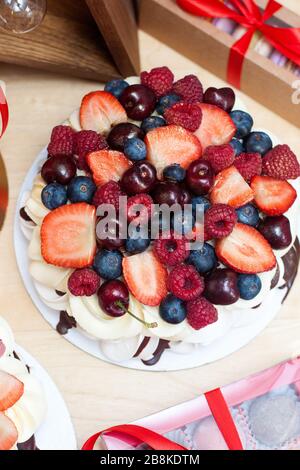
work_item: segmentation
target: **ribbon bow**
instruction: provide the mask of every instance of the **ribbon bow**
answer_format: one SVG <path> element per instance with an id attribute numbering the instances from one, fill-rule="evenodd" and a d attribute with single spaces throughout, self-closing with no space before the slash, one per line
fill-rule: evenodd
<path id="1" fill-rule="evenodd" d="M 231 48 L 228 64 L 227 73 L 227 81 L 237 88 L 241 87 L 241 78 L 244 59 L 253 37 L 256 31 L 260 31 L 270 44 L 282 54 L 298 65 L 300 66 L 300 28 L 284 28 L 270 25 L 266 22 L 283 6 L 274 0 L 269 0 L 264 12 L 261 12 L 254 0 L 230 0 L 235 10 L 231 9 L 219 0 L 177 0 L 177 4 L 182 8 L 192 14 L 212 18 L 226 18 L 231 19 L 248 30 L 244 34 Z"/>

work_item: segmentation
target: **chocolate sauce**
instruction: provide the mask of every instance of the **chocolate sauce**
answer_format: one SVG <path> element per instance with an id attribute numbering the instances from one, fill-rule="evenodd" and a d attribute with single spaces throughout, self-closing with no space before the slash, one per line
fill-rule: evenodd
<path id="1" fill-rule="evenodd" d="M 55 290 L 55 293 L 59 296 L 61 297 L 65 295 L 67 293 L 57 290 Z"/>
<path id="2" fill-rule="evenodd" d="M 150 359 L 146 361 L 143 360 L 142 362 L 146 365 L 148 366 L 152 366 L 158 363 L 163 353 L 166 349 L 169 349 L 169 341 L 167 340 L 161 339 L 160 338 L 159 343 L 155 351 L 154 351 L 152 359 Z"/>
<path id="3" fill-rule="evenodd" d="M 276 270 L 275 274 L 272 279 L 270 288 L 272 289 L 276 287 L 279 281 L 280 277 L 280 270 L 278 265 L 277 263 Z"/>
<path id="4" fill-rule="evenodd" d="M 36 225 L 34 221 L 30 218 L 26 211 L 24 207 L 20 209 L 19 213 L 21 218 L 26 221 L 31 222 L 35 225 Z"/>
<path id="5" fill-rule="evenodd" d="M 294 244 L 286 254 L 282 258 L 284 266 L 284 274 L 283 278 L 286 282 L 279 288 L 282 289 L 287 288 L 287 291 L 282 301 L 282 303 L 285 301 L 289 293 L 297 275 L 300 256 L 300 245 L 298 237 L 297 237 Z"/>
<path id="6" fill-rule="evenodd" d="M 18 443 L 17 446 L 18 450 L 23 450 L 28 451 L 33 450 L 35 451 L 40 449 L 36 446 L 35 436 L 33 435 L 32 437 L 25 442 L 21 443 Z"/>
<path id="7" fill-rule="evenodd" d="M 148 344 L 150 340 L 150 337 L 144 337 L 144 338 L 141 343 L 134 356 L 132 357 L 138 357 L 141 353 L 146 347 Z"/>
<path id="8" fill-rule="evenodd" d="M 56 327 L 57 332 L 62 335 L 66 335 L 70 329 L 74 327 L 75 327 L 76 329 L 77 325 L 75 318 L 71 316 L 70 317 L 66 311 L 61 311 L 60 314 L 60 318 L 59 322 Z"/>

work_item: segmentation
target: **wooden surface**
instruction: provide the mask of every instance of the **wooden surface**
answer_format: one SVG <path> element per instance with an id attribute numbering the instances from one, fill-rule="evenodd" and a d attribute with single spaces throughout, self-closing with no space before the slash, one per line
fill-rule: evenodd
<path id="1" fill-rule="evenodd" d="M 1 312 L 13 327 L 17 341 L 40 361 L 54 379 L 65 399 L 71 413 L 80 446 L 89 435 L 108 426 L 128 422 L 192 398 L 209 389 L 226 384 L 300 354 L 300 304 L 299 295 L 300 281 L 299 277 L 282 311 L 266 330 L 248 345 L 232 355 L 213 364 L 187 371 L 166 373 L 139 372 L 107 364 L 87 355 L 70 344 L 49 327 L 31 302 L 23 286 L 15 264 L 12 234 L 16 199 L 24 177 L 36 155 L 47 142 L 52 127 L 65 119 L 79 103 L 83 94 L 98 87 L 98 83 L 58 76 L 0 64 L 0 75 L 7 83 L 7 90 L 11 111 L 11 122 L 5 137 L 0 143 L 1 151 L 6 161 L 10 187 L 10 202 L 8 216 L 0 236 L 1 267 L 0 272 L 0 298 Z M 140 41 L 142 53 L 142 69 L 148 69 L 154 66 L 167 64 L 180 76 L 189 73 L 197 73 L 205 86 L 211 85 L 221 86 L 223 82 L 147 35 L 141 32 Z M 249 98 L 241 95 L 255 118 L 255 126 L 266 128 L 277 134 L 300 155 L 299 129 L 286 122 Z"/>

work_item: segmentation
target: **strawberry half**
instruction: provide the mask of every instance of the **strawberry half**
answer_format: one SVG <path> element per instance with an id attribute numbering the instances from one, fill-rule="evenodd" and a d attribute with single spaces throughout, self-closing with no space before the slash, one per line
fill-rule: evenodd
<path id="1" fill-rule="evenodd" d="M 211 203 L 215 204 L 220 203 L 227 204 L 233 207 L 237 208 L 242 206 L 249 202 L 253 199 L 253 191 L 236 168 L 232 166 L 220 172 L 216 177 L 215 182 L 210 194 Z"/>
<path id="2" fill-rule="evenodd" d="M 199 158 L 202 154 L 201 144 L 195 135 L 182 127 L 173 125 L 157 128 L 149 132 L 148 131 L 145 141 L 147 148 L 147 159 L 156 167 L 159 178 L 165 167 L 171 164 L 176 163 L 180 164 L 183 168 L 187 168 L 191 162 Z"/>
<path id="3" fill-rule="evenodd" d="M 41 250 L 43 258 L 47 263 L 66 268 L 83 268 L 91 265 L 96 251 L 95 227 L 96 221 L 96 207 L 85 203 L 77 203 L 62 206 L 49 213 L 44 219 L 41 228 Z"/>
<path id="4" fill-rule="evenodd" d="M 221 145 L 229 143 L 234 136 L 236 131 L 236 127 L 229 114 L 222 109 L 214 105 L 203 103 L 198 103 L 198 105 L 201 109 L 202 113 L 202 120 L 199 128 L 195 133 L 201 143 L 203 151 L 210 145 Z"/>
<path id="5" fill-rule="evenodd" d="M 168 274 L 166 269 L 150 250 L 146 252 L 123 258 L 123 276 L 130 291 L 138 301 L 139 301 L 143 304 L 151 306 L 158 306 L 167 294 L 167 282 Z"/>
<path id="6" fill-rule="evenodd" d="M 89 166 L 92 172 L 94 180 L 97 186 L 101 186 L 106 183 L 110 181 L 119 181 L 124 173 L 132 166 L 132 162 L 126 158 L 124 154 L 120 152 L 116 151 L 108 150 L 101 150 L 89 154 L 86 159 Z"/>
<path id="7" fill-rule="evenodd" d="M 111 127 L 123 122 L 127 122 L 127 115 L 125 110 L 118 100 L 110 93 L 103 91 L 97 91 L 87 94 L 82 100 L 80 111 L 80 123 L 83 130 L 92 130 L 101 133 L 107 134 L 111 129 Z"/>
<path id="8" fill-rule="evenodd" d="M 219 240 L 216 243 L 216 253 L 219 259 L 225 264 L 232 268 L 237 272 L 251 274 L 259 273 L 271 270 L 276 266 L 276 259 L 271 247 L 267 240 L 254 228 L 245 224 L 237 223 L 229 236 Z"/>
<path id="9" fill-rule="evenodd" d="M 10 374 L 0 370 L 0 411 L 4 411 L 11 407 L 20 399 L 24 392 L 24 384 L 19 380 Z"/>
<path id="10" fill-rule="evenodd" d="M 286 212 L 293 204 L 297 197 L 297 193 L 291 184 L 286 181 L 277 179 L 267 176 L 255 176 L 251 182 L 251 187 L 254 193 L 254 200 L 259 209 L 266 214 L 271 216 L 280 215 Z"/>
<path id="11" fill-rule="evenodd" d="M 18 433 L 17 429 L 15 425 L 4 413 L 0 413 L 0 451 L 5 450 L 11 450 L 14 445 L 16 444 L 18 437 Z"/>

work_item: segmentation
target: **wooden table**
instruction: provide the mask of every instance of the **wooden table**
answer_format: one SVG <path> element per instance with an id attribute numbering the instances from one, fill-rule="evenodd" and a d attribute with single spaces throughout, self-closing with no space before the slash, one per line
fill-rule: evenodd
<path id="1" fill-rule="evenodd" d="M 300 303 L 297 290 L 300 286 L 299 277 L 282 311 L 266 330 L 248 345 L 229 357 L 215 363 L 194 370 L 166 373 L 142 372 L 129 370 L 102 362 L 79 350 L 57 334 L 45 321 L 32 303 L 24 288 L 16 266 L 13 244 L 13 220 L 16 201 L 22 181 L 36 155 L 47 142 L 53 126 L 63 121 L 79 104 L 82 96 L 89 91 L 98 87 L 97 83 L 90 82 L 1 64 L 0 78 L 6 81 L 11 114 L 10 126 L 0 146 L 7 165 L 10 188 L 10 201 L 8 214 L 4 228 L 0 235 L 0 312 L 7 319 L 14 330 L 17 342 L 34 355 L 49 372 L 55 381 L 65 399 L 71 413 L 80 447 L 89 435 L 111 425 L 128 422 L 192 398 L 209 389 L 226 384 L 300 354 Z M 189 73 L 196 73 L 206 86 L 210 84 L 221 86 L 221 81 L 141 32 L 140 37 L 143 67 L 148 69 L 154 66 L 168 64 L 180 76 Z M 299 130 L 247 97 L 242 96 L 255 118 L 256 126 L 266 128 L 277 134 L 300 155 Z"/>

